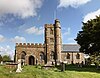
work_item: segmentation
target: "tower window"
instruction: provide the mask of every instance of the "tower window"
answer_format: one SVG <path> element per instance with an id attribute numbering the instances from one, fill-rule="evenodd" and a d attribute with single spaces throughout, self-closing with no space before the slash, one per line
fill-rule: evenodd
<path id="1" fill-rule="evenodd" d="M 54 53 L 55 52 L 51 51 L 50 57 L 53 61 L 54 59 Z"/>
<path id="2" fill-rule="evenodd" d="M 54 39 L 52 38 L 50 38 L 50 42 L 54 42 Z"/>
<path id="3" fill-rule="evenodd" d="M 53 34 L 53 30 L 54 29 L 50 28 L 50 34 Z"/>

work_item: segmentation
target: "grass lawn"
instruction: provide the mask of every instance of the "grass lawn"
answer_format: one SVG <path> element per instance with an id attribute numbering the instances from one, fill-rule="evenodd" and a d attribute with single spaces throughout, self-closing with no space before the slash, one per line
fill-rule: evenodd
<path id="1" fill-rule="evenodd" d="M 34 66 L 25 66 L 23 67 L 23 71 L 20 73 L 16 73 L 14 69 L 9 69 L 4 67 L 6 66 L 0 66 L 0 78 L 100 78 L 100 70 L 98 70 L 94 67 L 87 67 L 79 68 L 75 66 L 68 65 L 67 67 L 66 65 L 66 71 L 62 72 L 61 72 L 57 69 L 56 68 L 50 69 L 49 70 L 37 68 Z M 13 70 L 13 72 L 9 72 L 12 71 Z"/>

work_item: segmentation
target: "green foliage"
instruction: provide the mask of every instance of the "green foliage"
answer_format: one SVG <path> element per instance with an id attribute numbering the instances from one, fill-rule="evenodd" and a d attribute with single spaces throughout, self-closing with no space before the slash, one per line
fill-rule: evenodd
<path id="1" fill-rule="evenodd" d="M 84 52 L 92 55 L 97 54 L 97 56 L 100 52 L 100 16 L 97 16 L 96 19 L 93 19 L 86 22 L 88 23 L 83 23 L 82 31 L 79 31 L 79 32 L 76 39 L 75 39 L 80 46 L 81 47 L 80 50 L 82 52 Z"/>
<path id="2" fill-rule="evenodd" d="M 91 55 L 90 59 L 91 61 L 91 63 L 93 63 L 97 66 L 99 66 L 100 62 L 100 56 L 99 55 L 95 56 L 97 55 Z"/>
<path id="3" fill-rule="evenodd" d="M 5 55 L 1 58 L 3 58 L 3 61 L 10 61 L 11 60 L 10 56 L 6 55 Z"/>
<path id="4" fill-rule="evenodd" d="M 2 60 L 2 56 L 0 54 L 0 63 Z"/>

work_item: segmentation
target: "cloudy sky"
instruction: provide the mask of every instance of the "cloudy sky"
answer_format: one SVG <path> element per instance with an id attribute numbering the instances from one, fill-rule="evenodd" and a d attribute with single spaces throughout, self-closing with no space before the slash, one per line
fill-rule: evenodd
<path id="1" fill-rule="evenodd" d="M 96 18 L 95 17 L 95 16 L 100 14 L 100 0 L 0 0 L 0 54 L 6 54 L 13 55 L 14 53 L 15 47 L 15 43 L 20 42 L 24 42 L 39 43 L 43 43 L 44 41 L 44 36 L 43 32 L 44 24 L 48 24 L 52 23 L 52 24 L 54 23 L 54 19 L 57 18 L 60 20 L 62 29 L 62 39 L 64 44 L 70 44 L 68 43 L 74 44 L 76 43 L 74 40 L 76 37 L 79 30 L 81 30 L 82 25 L 82 21 L 85 22 L 90 19 Z"/>

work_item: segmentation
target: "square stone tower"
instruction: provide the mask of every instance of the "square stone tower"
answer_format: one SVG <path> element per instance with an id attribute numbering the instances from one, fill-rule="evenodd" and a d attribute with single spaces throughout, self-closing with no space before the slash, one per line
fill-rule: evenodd
<path id="1" fill-rule="evenodd" d="M 54 62 L 52 61 L 57 62 L 61 62 L 61 49 L 62 43 L 61 34 L 61 30 L 60 21 L 57 19 L 56 19 L 54 24 L 45 24 L 45 46 L 46 48 L 45 49 L 47 58 L 46 56 L 47 60 L 47 62 L 51 61 Z"/>
<path id="2" fill-rule="evenodd" d="M 45 47 L 46 54 L 47 62 L 50 61 L 54 61 L 54 41 L 55 43 L 54 36 L 54 25 L 52 24 L 45 24 L 45 31 L 44 29 L 45 33 L 44 31 L 45 35 L 45 43 L 44 41 L 45 44 L 46 49 Z"/>

